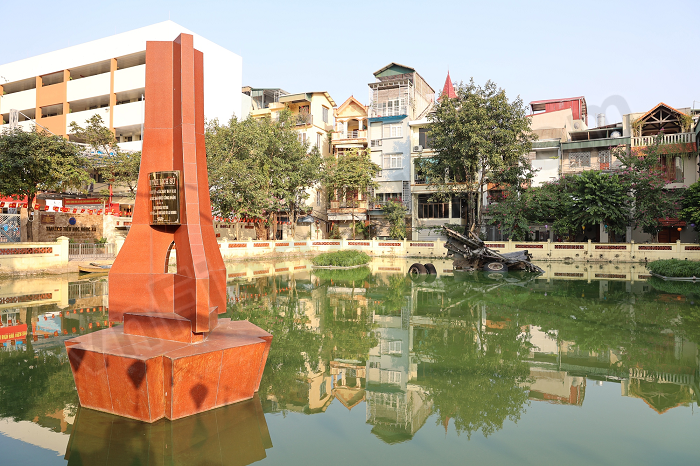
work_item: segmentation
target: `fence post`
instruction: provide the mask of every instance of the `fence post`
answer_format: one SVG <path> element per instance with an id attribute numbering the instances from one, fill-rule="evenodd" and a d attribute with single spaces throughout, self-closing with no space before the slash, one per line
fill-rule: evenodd
<path id="1" fill-rule="evenodd" d="M 68 264 L 69 256 L 69 238 L 65 237 L 66 236 L 62 236 L 57 238 L 58 247 L 60 264 L 64 266 Z"/>

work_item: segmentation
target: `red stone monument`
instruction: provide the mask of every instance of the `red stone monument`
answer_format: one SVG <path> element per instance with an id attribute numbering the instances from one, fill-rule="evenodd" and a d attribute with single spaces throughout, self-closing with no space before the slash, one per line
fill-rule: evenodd
<path id="1" fill-rule="evenodd" d="M 149 422 L 163 418 L 176 419 L 253 397 L 259 387 L 272 336 L 249 322 L 218 318 L 226 309 L 226 271 L 213 230 L 205 152 L 203 94 L 203 54 L 193 48 L 193 36 L 182 33 L 174 42 L 148 42 L 146 50 L 146 101 L 142 156 L 132 226 L 125 242 L 110 271 L 109 316 L 111 322 L 123 322 L 123 325 L 81 336 L 65 342 L 81 405 L 85 407 Z M 169 273 L 168 264 L 172 250 L 176 251 L 177 273 Z"/>

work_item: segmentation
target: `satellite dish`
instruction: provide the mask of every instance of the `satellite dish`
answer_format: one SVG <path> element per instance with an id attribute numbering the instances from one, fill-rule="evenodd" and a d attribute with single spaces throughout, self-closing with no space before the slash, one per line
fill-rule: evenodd
<path id="1" fill-rule="evenodd" d="M 574 125 L 574 129 L 580 129 L 581 125 L 580 126 L 580 122 L 575 122 Z"/>
<path id="2" fill-rule="evenodd" d="M 618 131 L 614 131 L 611 133 L 611 137 L 614 138 L 619 138 L 621 137 L 621 133 Z"/>

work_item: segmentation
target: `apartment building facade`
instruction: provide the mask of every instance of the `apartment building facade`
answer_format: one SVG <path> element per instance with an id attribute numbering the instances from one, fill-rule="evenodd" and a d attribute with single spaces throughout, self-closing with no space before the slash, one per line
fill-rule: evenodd
<path id="1" fill-rule="evenodd" d="M 661 137 L 661 169 L 666 180 L 666 189 L 680 189 L 698 181 L 698 158 L 697 135 L 700 130 L 697 117 L 690 108 L 676 109 L 662 102 L 646 112 L 625 114 L 620 122 L 606 124 L 604 115 L 597 115 L 595 128 L 588 128 L 585 97 L 531 102 L 531 128 L 538 138 L 529 157 L 534 168 L 538 170 L 533 181 L 533 186 L 558 179 L 561 175 L 576 174 L 589 170 L 614 171 L 621 168 L 621 163 L 615 156 L 615 147 L 633 153 L 641 153 L 646 147 L 656 143 L 657 137 Z M 679 218 L 661 218 L 662 229 L 657 238 L 629 226 L 624 240 L 639 242 L 673 242 L 677 241 L 695 242 L 695 233 Z M 610 239 L 603 225 L 597 225 L 586 228 L 585 235 L 595 241 L 606 242 Z M 547 239 L 548 235 L 544 225 L 532 225 L 536 240 Z M 494 227 L 489 227 L 488 240 L 500 240 L 499 234 Z M 585 233 L 580 232 L 575 239 L 582 240 Z"/>
<path id="2" fill-rule="evenodd" d="M 331 152 L 331 145 L 329 141 L 329 135 L 333 129 L 333 109 L 337 105 L 328 92 L 322 91 L 291 94 L 279 89 L 245 88 L 242 92 L 250 94 L 251 101 L 249 115 L 255 119 L 269 118 L 274 119 L 279 118 L 279 112 L 287 109 L 292 113 L 296 130 L 300 141 L 309 143 L 310 147 L 317 147 L 322 157 L 328 157 Z M 326 237 L 331 228 L 328 220 L 328 203 L 327 196 L 322 186 L 318 185 L 308 190 L 309 196 L 307 204 L 311 211 L 310 215 L 299 219 L 301 223 L 297 227 L 296 233 L 298 238 L 312 238 L 317 239 Z M 277 237 L 281 239 L 286 237 L 286 229 L 279 226 Z M 283 215 L 277 218 L 282 222 L 289 221 Z"/>
<path id="3" fill-rule="evenodd" d="M 194 35 L 194 46 L 204 54 L 204 96 L 205 116 L 209 119 L 218 118 L 224 122 L 241 111 L 241 95 L 242 61 L 241 57 L 171 21 L 160 23 L 14 62 L 0 65 L 0 131 L 15 125 L 27 130 L 36 125 L 47 129 L 52 133 L 74 139 L 69 125 L 74 122 L 81 126 L 94 115 L 100 115 L 106 126 L 113 130 L 123 150 L 141 150 L 144 116 L 145 95 L 146 41 L 171 41 L 183 32 Z"/>
<path id="4" fill-rule="evenodd" d="M 367 126 L 368 114 L 367 107 L 351 95 L 347 100 L 334 110 L 334 129 L 331 135 L 331 149 L 333 156 L 337 158 L 347 152 L 354 151 L 366 151 L 368 147 Z M 353 238 L 353 221 L 367 221 L 369 208 L 369 204 L 373 200 L 367 198 L 367 194 L 359 192 L 346 192 L 344 193 L 329 193 L 330 198 L 327 213 L 328 221 L 338 226 L 339 234 L 345 238 Z"/>
<path id="5" fill-rule="evenodd" d="M 435 91 L 413 68 L 392 62 L 374 73 L 375 81 L 368 84 L 370 91 L 370 102 L 368 112 L 369 131 L 368 135 L 372 161 L 378 164 L 382 169 L 376 180 L 379 185 L 374 194 L 376 201 L 369 212 L 371 222 L 374 226 L 376 236 L 380 238 L 388 236 L 389 226 L 380 207 L 390 199 L 400 199 L 408 209 L 406 220 L 409 240 L 412 236 L 411 169 L 411 133 L 409 121 L 424 119 L 434 102 Z"/>

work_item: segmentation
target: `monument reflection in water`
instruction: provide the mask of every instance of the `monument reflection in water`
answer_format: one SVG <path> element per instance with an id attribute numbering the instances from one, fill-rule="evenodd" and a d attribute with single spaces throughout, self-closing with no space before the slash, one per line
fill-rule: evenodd
<path id="1" fill-rule="evenodd" d="M 79 407 L 73 426 L 65 457 L 69 466 L 84 465 L 147 465 L 183 465 L 198 464 L 236 466 L 244 466 L 266 458 L 266 450 L 273 447 L 259 399 L 256 395 L 253 399 L 174 421 L 161 420 L 151 424 Z"/>

